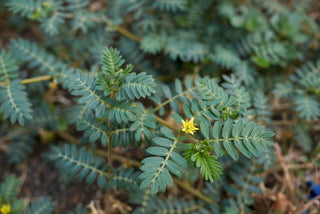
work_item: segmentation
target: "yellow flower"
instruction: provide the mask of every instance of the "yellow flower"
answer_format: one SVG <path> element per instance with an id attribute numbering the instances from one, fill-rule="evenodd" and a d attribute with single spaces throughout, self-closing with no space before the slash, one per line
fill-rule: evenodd
<path id="1" fill-rule="evenodd" d="M 48 8 L 51 8 L 51 3 L 49 2 L 43 2 L 43 5 Z"/>
<path id="2" fill-rule="evenodd" d="M 49 87 L 51 91 L 54 91 L 57 87 L 57 83 L 54 79 L 54 81 L 52 81 L 49 83 Z"/>
<path id="3" fill-rule="evenodd" d="M 4 214 L 9 214 L 11 211 L 10 205 L 3 204 L 0 209 L 1 213 Z"/>
<path id="4" fill-rule="evenodd" d="M 196 127 L 195 127 L 193 123 L 194 119 L 193 117 L 188 121 L 186 121 L 182 120 L 183 125 L 182 126 L 182 131 L 186 133 L 190 133 L 190 134 L 194 135 L 194 133 L 196 130 L 200 130 Z"/>

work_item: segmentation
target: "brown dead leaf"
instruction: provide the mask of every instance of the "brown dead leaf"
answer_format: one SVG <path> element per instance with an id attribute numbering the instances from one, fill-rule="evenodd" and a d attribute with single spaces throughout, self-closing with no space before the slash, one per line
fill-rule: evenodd
<path id="1" fill-rule="evenodd" d="M 112 205 L 111 204 L 111 209 L 110 213 L 114 213 L 127 214 L 131 213 L 132 209 L 133 208 L 128 205 L 116 199 L 112 196 L 110 196 L 110 201 Z"/>
<path id="2" fill-rule="evenodd" d="M 274 206 L 275 210 L 280 211 L 282 213 L 287 213 L 290 203 L 290 201 L 288 200 L 286 195 L 281 192 L 280 192 L 276 194 L 276 200 L 274 204 Z"/>
<path id="3" fill-rule="evenodd" d="M 94 203 L 94 201 L 90 201 L 90 203 L 86 206 L 91 210 L 92 214 L 103 214 L 104 212 L 96 207 Z"/>

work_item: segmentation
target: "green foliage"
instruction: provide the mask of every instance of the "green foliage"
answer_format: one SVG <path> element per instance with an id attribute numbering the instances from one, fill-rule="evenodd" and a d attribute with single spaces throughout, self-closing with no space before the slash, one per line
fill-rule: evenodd
<path id="1" fill-rule="evenodd" d="M 44 4 L 43 2 L 43 7 L 41 11 L 40 9 L 40 14 L 37 13 L 30 17 L 32 19 L 39 19 L 40 17 L 41 22 L 40 26 L 43 30 L 46 33 L 51 36 L 57 34 L 59 30 L 58 29 L 65 21 L 64 22 L 64 17 L 68 15 L 63 12 L 64 8 L 63 5 L 63 1 L 58 0 L 56 1 L 49 1 L 49 4 Z"/>
<path id="2" fill-rule="evenodd" d="M 156 119 L 155 115 L 150 112 L 150 110 L 144 108 L 144 106 L 140 103 L 136 103 L 137 107 L 136 109 L 135 107 L 135 113 L 136 117 L 135 121 L 131 124 L 130 129 L 130 131 L 134 132 L 135 130 L 135 139 L 138 143 L 142 138 L 142 132 L 148 141 L 149 140 L 152 138 L 152 134 L 150 130 L 148 129 L 155 129 L 156 127 Z"/>
<path id="3" fill-rule="evenodd" d="M 8 155 L 9 159 L 9 163 L 19 164 L 20 163 L 24 160 L 27 159 L 28 155 L 33 151 L 33 147 L 36 142 L 35 141 L 33 137 L 34 134 L 32 133 L 31 132 L 29 137 L 28 135 L 22 136 L 16 136 L 13 138 L 13 142 L 10 145 L 10 147 Z"/>
<path id="4" fill-rule="evenodd" d="M 153 142 L 157 144 L 158 146 L 149 147 L 146 151 L 153 156 L 152 157 L 148 157 L 142 160 L 143 166 L 139 168 L 144 172 L 138 177 L 143 179 L 140 187 L 143 189 L 151 185 L 151 193 L 152 195 L 160 191 L 165 191 L 167 184 L 170 188 L 174 184 L 170 173 L 172 173 L 180 177 L 183 175 L 179 167 L 187 167 L 187 163 L 185 159 L 175 151 L 175 149 L 180 140 L 179 138 L 176 138 L 170 130 L 162 126 L 161 130 L 162 134 L 168 138 L 159 137 L 153 138 Z"/>
<path id="5" fill-rule="evenodd" d="M 134 114 L 131 112 L 135 112 L 135 108 L 136 107 L 132 106 L 132 102 L 127 102 L 121 101 L 123 102 L 112 102 L 111 104 L 111 108 L 107 113 L 109 117 L 109 119 L 113 122 L 117 122 L 118 124 L 127 123 L 130 121 L 134 121 L 136 118 Z"/>
<path id="6" fill-rule="evenodd" d="M 18 71 L 17 73 L 18 68 L 17 64 L 18 64 L 17 60 L 9 53 L 6 53 L 3 49 L 0 54 L 0 81 L 6 82 L 2 85 L 0 85 L 0 102 L 2 103 L 0 108 L 0 112 L 4 113 L 3 118 L 4 119 L 10 118 L 12 124 L 18 120 L 19 124 L 23 125 L 26 119 L 32 119 L 32 112 L 31 105 L 27 99 L 27 95 L 24 90 L 26 90 L 24 86 L 20 84 L 20 80 L 18 78 Z"/>
<path id="7" fill-rule="evenodd" d="M 123 167 L 119 170 L 112 169 L 112 178 L 109 184 L 109 187 L 110 189 L 114 187 L 114 186 L 118 189 L 128 190 L 133 191 L 137 191 L 135 190 L 139 189 L 138 182 L 138 177 L 139 173 L 135 172 L 134 171 L 132 168 L 128 170 L 124 170 L 126 169 Z"/>
<path id="8" fill-rule="evenodd" d="M 52 130 L 54 130 L 58 128 L 60 120 L 59 116 L 60 112 L 60 109 L 58 108 L 53 109 L 49 110 L 50 106 L 46 105 L 42 105 L 37 107 L 34 112 L 34 116 L 33 120 L 28 125 L 37 128 L 42 128 Z"/>
<path id="9" fill-rule="evenodd" d="M 23 213 L 24 209 L 26 214 L 32 214 L 37 213 L 41 214 L 50 213 L 53 211 L 53 207 L 55 203 L 51 201 L 50 197 L 44 197 L 40 198 L 36 201 L 31 201 L 31 204 L 27 207 L 25 207 L 25 203 L 24 200 L 20 200 L 16 198 L 20 190 L 20 180 L 13 174 L 6 177 L 5 182 L 1 183 L 0 190 L 0 207 L 4 206 L 9 206 L 10 208 L 10 213 L 13 214 L 18 214 Z"/>
<path id="10" fill-rule="evenodd" d="M 30 205 L 27 207 L 26 212 L 28 214 L 38 213 L 41 214 L 49 214 L 53 212 L 54 207 L 55 203 L 51 201 L 51 198 L 49 197 L 43 197 L 35 201 L 32 201 Z"/>
<path id="11" fill-rule="evenodd" d="M 200 151 L 196 152 L 192 152 L 195 154 L 192 154 L 191 159 L 191 161 L 195 162 L 196 167 L 200 167 L 200 170 L 202 175 L 204 179 L 209 180 L 210 180 L 212 183 L 214 179 L 219 180 L 220 180 L 220 176 L 222 173 L 222 168 L 217 160 L 217 157 L 213 156 L 207 156 L 205 153 L 204 155 L 201 149 Z"/>
<path id="12" fill-rule="evenodd" d="M 270 107 L 269 103 L 268 105 L 268 99 L 261 91 L 256 93 L 255 94 L 253 98 L 253 104 L 256 110 L 255 111 L 257 121 L 259 121 L 269 124 L 267 123 L 271 123 L 271 121 L 270 117 L 272 114 L 269 109 Z"/>
<path id="13" fill-rule="evenodd" d="M 303 65 L 295 69 L 295 74 L 290 76 L 291 82 L 288 81 L 282 84 L 278 84 L 275 92 L 279 98 L 283 96 L 291 101 L 294 105 L 294 110 L 298 113 L 300 118 L 304 118 L 308 121 L 313 120 L 317 120 L 320 115 L 320 109 L 319 98 L 320 90 L 319 85 L 320 81 L 319 68 L 319 60 L 315 63 L 308 62 Z M 293 84 L 297 86 L 293 89 Z"/>
<path id="14" fill-rule="evenodd" d="M 210 79 L 206 78 L 204 79 L 200 79 L 197 83 L 196 81 L 198 91 L 199 90 L 201 98 L 204 100 L 210 101 L 214 101 L 214 104 L 223 103 L 223 104 L 226 103 L 228 98 L 227 95 L 222 88 L 217 85 L 214 79 Z"/>
<path id="15" fill-rule="evenodd" d="M 184 10 L 187 3 L 187 1 L 185 0 L 175 0 L 171 1 L 163 0 L 156 0 L 153 4 L 153 6 L 155 9 L 166 10 L 174 12 L 178 10 Z"/>
<path id="16" fill-rule="evenodd" d="M 17 194 L 18 194 L 20 183 L 19 179 L 14 175 L 10 175 L 10 176 L 6 178 L 5 182 L 1 184 L 0 193 L 2 203 L 4 203 L 14 200 Z"/>
<path id="17" fill-rule="evenodd" d="M 132 100 L 142 98 L 140 97 L 146 98 L 146 96 L 150 96 L 153 93 L 155 93 L 154 89 L 155 85 L 154 80 L 153 80 L 151 75 L 147 75 L 144 72 L 137 75 L 133 73 L 127 76 L 126 81 L 126 82 L 122 84 L 117 94 L 117 98 L 120 99 L 123 97 L 128 100 Z"/>
<path id="18" fill-rule="evenodd" d="M 178 31 L 176 35 L 172 35 L 167 38 L 164 43 L 165 45 L 164 49 L 164 53 L 169 56 L 171 60 L 175 60 L 179 59 L 185 62 L 189 62 L 191 61 L 195 63 L 196 63 L 203 60 L 205 56 L 206 51 L 206 47 L 199 42 L 195 42 L 195 36 L 184 31 Z"/>
<path id="19" fill-rule="evenodd" d="M 138 189 L 137 177 L 138 175 L 132 169 L 125 172 L 124 168 L 118 171 L 112 168 L 112 173 L 107 172 L 109 165 L 104 163 L 102 159 L 96 156 L 90 151 L 86 151 L 85 147 L 78 148 L 74 145 L 65 144 L 62 148 L 58 147 L 52 147 L 51 150 L 49 160 L 55 163 L 56 165 L 61 171 L 64 174 L 71 177 L 75 176 L 75 178 L 79 181 L 85 180 L 86 184 L 91 185 L 96 179 L 100 188 L 107 188 L 107 180 L 109 183 L 109 188 L 113 188 L 115 186 L 119 189 L 128 189 L 133 190 Z"/>
<path id="20" fill-rule="evenodd" d="M 20 189 L 20 180 L 14 175 L 10 175 L 5 178 L 5 179 L 3 183 L 1 183 L 0 190 L 0 207 L 4 206 L 2 205 L 10 206 L 11 213 L 13 214 L 17 214 L 21 213 L 25 206 L 24 202 L 25 201 L 16 199 L 16 197 Z"/>
<path id="21" fill-rule="evenodd" d="M 267 151 L 267 145 L 273 144 L 269 139 L 274 135 L 273 132 L 265 131 L 263 127 L 258 125 L 254 122 L 245 123 L 241 120 L 237 121 L 233 126 L 231 120 L 227 120 L 223 127 L 222 127 L 221 123 L 217 122 L 214 125 L 212 129 L 212 140 L 209 140 L 213 145 L 215 151 L 218 156 L 220 156 L 223 154 L 221 142 L 223 142 L 223 147 L 227 152 L 229 156 L 236 160 L 239 158 L 236 148 L 244 155 L 249 158 L 253 155 L 258 157 L 259 151 Z"/>
<path id="22" fill-rule="evenodd" d="M 179 213 L 206 213 L 210 213 L 210 212 L 202 207 L 202 203 L 191 200 L 187 201 L 181 198 L 182 199 L 167 200 L 169 199 L 163 200 L 158 200 L 160 199 L 152 200 L 151 201 L 153 207 L 159 207 L 156 209 L 154 209 L 153 213 L 158 213 L 156 214 L 165 213 L 174 213 L 172 214 Z"/>
<path id="23" fill-rule="evenodd" d="M 0 81 L 3 81 L 17 78 L 18 76 L 17 69 L 18 71 L 18 65 L 17 67 L 18 62 L 14 59 L 10 53 L 6 53 L 5 50 L 2 50 L 0 54 Z"/>
<path id="24" fill-rule="evenodd" d="M 179 107 L 180 101 L 184 102 L 189 104 L 190 102 L 188 98 L 185 96 L 189 93 L 192 93 L 194 89 L 192 81 L 190 76 L 187 76 L 186 81 L 186 86 L 185 90 L 184 87 L 182 83 L 179 79 L 175 79 L 175 86 L 173 91 L 168 85 L 162 84 L 163 95 L 168 99 L 162 102 L 161 99 L 162 101 L 160 94 L 154 94 L 151 99 L 159 105 L 155 108 L 155 112 L 159 110 L 160 115 L 163 115 L 165 111 L 164 106 L 168 104 L 168 102 L 170 106 L 176 113 L 180 113 L 180 109 Z"/>
<path id="25" fill-rule="evenodd" d="M 110 75 L 114 78 L 114 79 L 120 75 L 120 72 L 119 74 L 117 73 L 122 65 L 123 65 L 124 61 L 121 56 L 119 51 L 115 49 L 111 48 L 103 52 L 102 59 L 102 67 L 103 73 Z"/>
<path id="26" fill-rule="evenodd" d="M 276 163 L 276 157 L 275 150 L 274 146 L 268 146 L 268 151 L 264 152 L 260 152 L 260 153 L 259 157 L 257 161 L 259 164 L 263 164 L 264 171 L 265 170 L 270 169 L 268 168 L 274 169 L 274 167 Z"/>
<path id="27" fill-rule="evenodd" d="M 91 151 L 86 151 L 84 147 L 83 147 L 78 150 L 75 145 L 70 145 L 66 144 L 61 148 L 57 147 L 53 147 L 51 153 L 50 160 L 57 162 L 57 166 L 65 173 L 69 176 L 73 176 L 76 175 L 77 180 L 81 181 L 85 179 L 85 180 L 88 185 L 93 183 L 97 176 L 98 176 L 97 180 L 100 187 L 105 188 L 107 184 L 106 181 L 106 177 L 107 173 L 106 172 L 109 167 L 108 165 L 103 164 L 102 159 L 94 157 Z"/>
<path id="28" fill-rule="evenodd" d="M 71 11 L 74 10 L 82 9 L 86 8 L 86 7 L 89 3 L 89 1 L 87 0 L 67 0 L 68 5 L 67 9 Z"/>
<path id="29" fill-rule="evenodd" d="M 32 114 L 31 104 L 28 102 L 27 95 L 24 90 L 25 90 L 25 86 L 20 84 L 20 80 L 13 80 L 7 85 L 3 88 L 0 89 L 0 102 L 2 102 L 0 109 L 0 113 L 4 113 L 3 118 L 6 119 L 10 117 L 10 121 L 13 125 L 18 120 L 19 124 L 23 125 L 27 119 L 32 119 Z"/>
<path id="30" fill-rule="evenodd" d="M 40 8 L 40 2 L 32 0 L 25 0 L 27 1 L 21 0 L 13 0 L 8 2 L 7 1 L 6 5 L 9 9 L 11 11 L 14 13 L 19 14 L 24 17 L 28 17 L 32 14 L 38 9 Z"/>
<path id="31" fill-rule="evenodd" d="M 141 42 L 140 48 L 145 52 L 148 53 L 155 54 L 160 52 L 163 44 L 162 44 L 163 42 L 161 40 L 161 36 L 155 35 L 157 34 L 152 34 L 152 35 L 145 36 Z"/>
<path id="32" fill-rule="evenodd" d="M 227 175 L 230 179 L 234 181 L 236 185 L 234 186 L 224 185 L 223 188 L 225 188 L 228 193 L 233 195 L 236 199 L 236 207 L 240 210 L 248 211 L 249 210 L 247 206 L 252 205 L 254 202 L 253 198 L 250 195 L 250 193 L 261 194 L 262 192 L 260 188 L 256 184 L 263 182 L 263 178 L 259 176 L 254 174 L 256 170 L 255 164 L 249 162 L 246 158 L 241 158 L 239 162 L 231 165 L 228 170 L 229 174 Z"/>
<path id="33" fill-rule="evenodd" d="M 61 174 L 91 184 L 96 181 L 100 187 L 127 191 L 130 195 L 130 203 L 136 204 L 135 213 L 250 213 L 250 207 L 254 202 L 253 194 L 260 194 L 258 183 L 263 181 L 256 173 L 272 169 L 276 161 L 272 139 L 272 123 L 279 119 L 289 120 L 288 131 L 293 130 L 293 137 L 306 153 L 314 148 L 312 135 L 320 115 L 320 62 L 316 56 L 319 51 L 318 43 L 320 30 L 310 15 L 310 11 L 303 1 L 290 1 L 290 7 L 278 1 L 243 1 L 131 0 L 98 1 L 78 0 L 9 0 L 0 5 L 1 11 L 11 11 L 3 14 L 5 25 L 17 30 L 16 34 L 24 38 L 6 39 L 0 54 L 0 116 L 3 122 L 1 133 L 12 138 L 8 154 L 10 163 L 18 164 L 26 160 L 38 140 L 52 141 L 46 134 L 65 139 L 79 146 L 67 144 L 57 145 L 54 141 L 48 157 L 61 170 Z M 201 184 L 200 178 L 207 182 L 198 191 L 212 200 L 207 200 L 197 194 L 192 198 L 180 197 L 176 193 L 177 198 L 170 201 L 162 193 L 180 188 L 191 193 L 194 184 Z M 54 209 L 50 198 L 43 198 L 29 206 L 26 213 L 49 213 Z M 183 131 L 183 122 L 192 120 L 195 133 Z M 193 180 L 186 186 L 181 186 L 181 180 Z M 102 157 L 108 149 L 108 165 Z M 277 109 L 278 105 L 288 106 L 292 109 Z M 86 212 L 78 209 L 78 213 Z"/>
<path id="34" fill-rule="evenodd" d="M 67 80 L 69 84 L 68 83 L 69 91 L 70 89 L 72 95 L 81 96 L 83 96 L 77 101 L 81 104 L 88 103 L 86 106 L 87 110 L 95 109 L 95 113 L 97 118 L 102 117 L 108 105 L 104 99 L 104 96 L 100 96 L 97 92 L 95 85 L 95 79 L 93 76 L 87 75 L 85 77 L 79 69 L 74 72 L 68 74 L 68 78 Z"/>
<path id="35" fill-rule="evenodd" d="M 56 58 L 52 55 L 46 52 L 44 49 L 40 48 L 38 44 L 34 42 L 31 42 L 27 40 L 21 38 L 17 40 L 11 40 L 10 51 L 13 53 L 14 57 L 24 63 L 28 62 L 28 65 L 30 69 L 36 68 L 37 67 L 41 73 L 45 73 L 50 72 L 48 73 L 52 75 L 56 75 L 60 72 L 57 70 L 60 69 L 63 64 L 60 60 L 54 59 Z"/>
<path id="36" fill-rule="evenodd" d="M 240 59 L 238 57 L 233 51 L 226 49 L 221 46 L 217 46 L 214 54 L 212 55 L 210 55 L 210 59 L 218 65 L 224 68 L 226 68 L 230 69 L 236 65 L 236 64 L 240 63 Z"/>
<path id="37" fill-rule="evenodd" d="M 85 115 L 80 119 L 78 119 L 76 124 L 78 132 L 79 131 L 85 131 L 83 135 L 85 136 L 83 137 L 88 137 L 90 142 L 96 142 L 99 138 L 103 145 L 107 145 L 109 141 L 108 136 L 108 131 L 110 131 L 110 129 L 103 123 L 98 123 L 98 120 L 94 118 Z"/>
<path id="38" fill-rule="evenodd" d="M 309 128 L 307 124 L 299 124 L 294 127 L 295 138 L 298 144 L 304 151 L 309 152 L 312 150 L 312 143 L 313 145 L 312 139 L 311 139 L 309 134 L 308 131 Z"/>
<path id="39" fill-rule="evenodd" d="M 276 41 L 275 36 L 271 34 L 266 38 L 263 37 L 263 35 L 259 33 L 260 34 L 253 34 L 247 37 L 246 39 L 242 40 L 240 44 L 238 44 L 238 51 L 241 56 L 246 57 L 251 57 L 252 62 L 258 66 L 263 68 L 267 68 L 271 65 L 277 65 L 286 66 L 282 59 L 295 59 L 301 57 L 298 52 L 291 47 L 287 44 Z"/>
<path id="40" fill-rule="evenodd" d="M 304 118 L 308 121 L 312 120 L 310 119 L 317 120 L 320 115 L 320 105 L 317 101 L 317 97 L 313 96 L 306 95 L 303 91 L 297 91 L 297 95 L 294 101 L 294 103 L 296 106 L 297 111 L 300 113 L 300 117 L 303 118 Z"/>

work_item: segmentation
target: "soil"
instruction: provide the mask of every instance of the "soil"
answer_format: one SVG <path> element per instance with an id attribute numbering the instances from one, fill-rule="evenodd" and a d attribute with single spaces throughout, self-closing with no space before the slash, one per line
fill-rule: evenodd
<path id="1" fill-rule="evenodd" d="M 100 200 L 104 195 L 100 188 L 95 184 L 88 186 L 83 183 L 71 183 L 67 184 L 62 179 L 59 172 L 52 164 L 45 162 L 43 157 L 39 154 L 43 154 L 43 152 L 35 151 L 28 160 L 28 161 L 16 166 L 12 165 L 8 168 L 8 161 L 5 153 L 0 150 L 0 167 L 1 171 L 0 176 L 0 184 L 9 174 L 14 174 L 20 178 L 21 184 L 20 192 L 17 198 L 24 199 L 26 203 L 27 203 L 40 197 L 46 196 L 50 196 L 51 198 L 56 204 L 54 208 L 54 214 L 59 214 L 66 213 L 69 211 L 75 211 L 75 207 L 78 205 L 83 208 L 88 205 L 91 201 L 95 201 L 97 205 L 100 204 Z"/>

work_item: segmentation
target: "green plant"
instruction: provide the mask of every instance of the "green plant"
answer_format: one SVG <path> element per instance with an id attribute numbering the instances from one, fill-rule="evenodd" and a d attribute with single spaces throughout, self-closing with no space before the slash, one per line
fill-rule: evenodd
<path id="1" fill-rule="evenodd" d="M 274 167 L 275 157 L 272 136 L 273 114 L 269 101 L 271 92 L 278 98 L 286 97 L 296 114 L 293 126 L 296 140 L 307 139 L 308 145 L 301 144 L 307 153 L 314 146 L 308 134 L 320 116 L 319 93 L 320 74 L 318 64 L 308 63 L 301 65 L 304 60 L 314 60 L 316 51 L 306 44 L 319 40 L 319 28 L 308 15 L 308 5 L 295 0 L 291 8 L 274 1 L 218 1 L 210 0 L 196 1 L 180 0 L 168 1 L 126 0 L 100 1 L 76 0 L 41 1 L 35 0 L 10 0 L 1 5 L 7 21 L 16 27 L 23 22 L 22 31 L 34 25 L 42 31 L 41 42 L 30 41 L 27 36 L 10 40 L 9 45 L 0 52 L 0 111 L 5 125 L 1 125 L 3 130 L 12 140 L 8 154 L 9 162 L 17 164 L 25 160 L 32 151 L 39 137 L 45 142 L 60 141 L 50 147 L 44 158 L 58 167 L 63 175 L 91 185 L 96 182 L 105 191 L 108 200 L 111 190 L 129 190 L 131 204 L 137 204 L 134 213 L 247 213 L 254 202 L 251 193 L 262 193 L 257 184 L 264 181 L 257 173 Z M 172 202 L 164 198 L 169 187 L 177 186 L 183 191 L 191 193 L 193 197 L 189 200 L 180 195 Z M 130 154 L 131 147 L 142 153 L 138 158 Z M 291 65 L 296 72 L 285 72 Z M 200 189 L 195 188 L 196 183 L 203 183 Z M 65 93 L 57 98 L 57 92 Z M 26 75 L 19 71 L 26 69 Z M 121 162 L 120 167 L 113 160 Z"/>
<path id="2" fill-rule="evenodd" d="M 50 197 L 42 197 L 35 201 L 32 201 L 30 205 L 26 208 L 24 202 L 25 201 L 16 199 L 20 186 L 20 182 L 18 178 L 17 179 L 15 175 L 9 175 L 1 185 L 0 192 L 0 212 L 3 214 L 17 214 L 22 213 L 23 210 L 26 210 L 26 213 L 29 214 L 37 213 L 41 214 L 50 213 L 53 211 L 54 202 L 51 201 Z"/>

